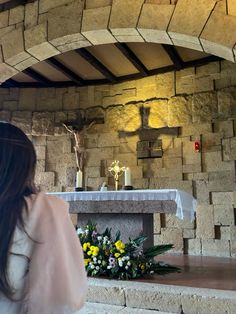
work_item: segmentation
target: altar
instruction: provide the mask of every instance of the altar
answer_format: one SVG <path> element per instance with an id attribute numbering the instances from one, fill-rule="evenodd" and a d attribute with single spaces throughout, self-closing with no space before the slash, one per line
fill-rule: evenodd
<path id="1" fill-rule="evenodd" d="M 114 234 L 120 229 L 123 241 L 127 241 L 131 237 L 133 238 L 141 234 L 145 235 L 149 238 L 146 242 L 146 246 L 153 245 L 153 213 L 160 213 L 176 214 L 179 219 L 186 219 L 192 221 L 194 218 L 194 213 L 198 202 L 189 194 L 183 191 L 175 189 L 163 189 L 159 190 L 105 191 L 64 192 L 50 193 L 59 197 L 70 203 L 70 214 L 78 214 L 78 227 L 84 227 L 89 220 L 97 224 L 98 232 L 105 230 L 106 227 L 111 228 Z"/>

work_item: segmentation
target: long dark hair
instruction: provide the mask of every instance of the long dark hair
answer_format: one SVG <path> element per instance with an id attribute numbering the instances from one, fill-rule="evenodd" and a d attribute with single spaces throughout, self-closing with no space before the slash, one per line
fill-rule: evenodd
<path id="1" fill-rule="evenodd" d="M 23 211 L 24 207 L 27 208 L 24 197 L 32 194 L 36 192 L 34 184 L 34 178 L 36 162 L 36 154 L 32 143 L 24 133 L 18 128 L 9 123 L 0 122 L 0 291 L 7 297 L 11 299 L 14 293 L 9 281 L 7 267 L 10 248 L 15 228 L 17 226 L 24 231 Z"/>

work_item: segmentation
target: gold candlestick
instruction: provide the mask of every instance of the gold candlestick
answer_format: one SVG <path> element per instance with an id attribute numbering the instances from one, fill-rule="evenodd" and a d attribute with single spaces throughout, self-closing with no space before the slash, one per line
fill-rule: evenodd
<path id="1" fill-rule="evenodd" d="M 108 169 L 110 173 L 114 176 L 115 183 L 115 187 L 116 191 L 118 190 L 119 182 L 119 177 L 123 174 L 126 169 L 126 167 L 124 167 L 120 166 L 120 162 L 117 160 L 115 160 Z"/>

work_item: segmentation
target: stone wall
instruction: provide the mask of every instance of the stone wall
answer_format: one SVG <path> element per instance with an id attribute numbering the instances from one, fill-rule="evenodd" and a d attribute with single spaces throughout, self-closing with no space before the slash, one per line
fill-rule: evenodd
<path id="1" fill-rule="evenodd" d="M 236 25 L 236 17 L 235 0 L 127 0 L 36 0 L 36 1 L 10 9 L 0 13 L 0 82 L 4 82 L 19 72 L 41 61 L 64 52 L 94 45 L 121 42 L 146 42 L 167 44 L 186 47 L 219 56 L 235 63 L 236 47 L 235 29 Z"/>
<path id="2" fill-rule="evenodd" d="M 126 166 L 130 166 L 133 177 L 133 185 L 137 188 L 178 188 L 193 194 L 198 199 L 198 207 L 195 222 L 181 221 L 172 215 L 155 214 L 155 243 L 174 242 L 176 252 L 181 253 L 236 257 L 236 225 L 235 221 L 236 193 L 235 170 L 236 148 L 236 65 L 230 62 L 222 61 L 195 68 L 191 68 L 115 85 L 107 85 L 77 88 L 17 89 L 0 89 L 0 119 L 10 121 L 23 129 L 32 139 L 35 145 L 38 157 L 37 174 L 37 184 L 43 189 L 49 191 L 70 191 L 74 190 L 75 174 L 75 160 L 71 137 L 61 125 L 61 121 L 71 120 L 81 115 L 91 118 L 104 117 L 104 124 L 95 125 L 86 133 L 86 158 L 85 183 L 88 188 L 96 190 L 102 182 L 107 181 L 110 187 L 114 185 L 113 180 L 106 169 L 114 159 L 118 159 Z M 162 139 L 163 151 L 163 158 L 137 160 L 136 143 L 141 139 L 158 139 Z M 141 126 L 140 108 L 149 108 L 150 114 L 143 119 L 152 128 L 161 128 L 158 130 L 139 130 Z M 201 152 L 195 153 L 194 148 L 194 140 L 201 140 Z M 170 132 L 164 127 L 177 127 L 178 134 Z"/>

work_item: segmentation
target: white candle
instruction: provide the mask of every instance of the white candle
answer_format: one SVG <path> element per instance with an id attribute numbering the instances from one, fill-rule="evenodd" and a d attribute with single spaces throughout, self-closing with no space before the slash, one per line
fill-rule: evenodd
<path id="1" fill-rule="evenodd" d="M 82 188 L 83 184 L 82 186 L 83 176 L 83 175 L 81 170 L 79 170 L 78 172 L 77 170 L 76 177 L 76 187 L 78 188 Z"/>
<path id="2" fill-rule="evenodd" d="M 125 171 L 125 186 L 132 186 L 131 181 L 131 173 L 130 168 L 127 167 Z"/>

